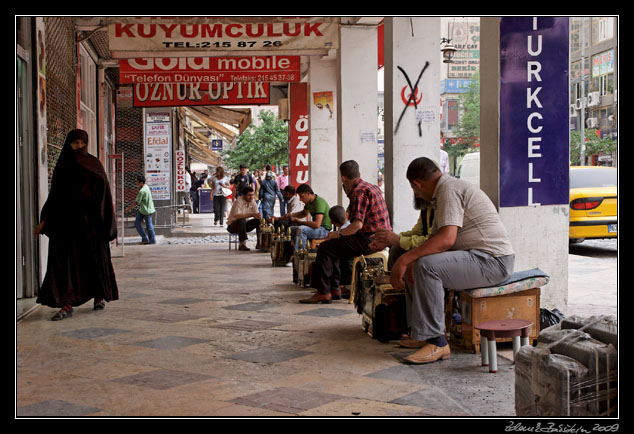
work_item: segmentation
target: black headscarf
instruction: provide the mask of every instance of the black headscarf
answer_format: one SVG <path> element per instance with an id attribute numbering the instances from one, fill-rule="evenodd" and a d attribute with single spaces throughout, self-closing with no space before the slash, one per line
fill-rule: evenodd
<path id="1" fill-rule="evenodd" d="M 77 150 L 72 149 L 71 143 L 80 138 L 88 145 L 88 135 L 86 131 L 79 129 L 69 131 L 53 173 L 50 193 L 41 213 L 41 220 L 47 221 L 41 233 L 51 236 L 57 234 L 62 234 L 68 230 L 78 229 L 77 224 L 94 225 L 97 235 L 102 236 L 109 241 L 115 238 L 117 233 L 116 222 L 109 182 L 106 174 L 100 161 L 88 153 L 86 146 Z"/>

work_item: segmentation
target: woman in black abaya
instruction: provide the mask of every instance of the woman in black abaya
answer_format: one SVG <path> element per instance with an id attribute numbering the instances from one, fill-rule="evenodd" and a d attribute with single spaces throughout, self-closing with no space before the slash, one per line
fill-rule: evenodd
<path id="1" fill-rule="evenodd" d="M 51 320 L 60 320 L 72 316 L 73 308 L 94 299 L 94 310 L 104 309 L 106 301 L 118 300 L 118 289 L 111 261 L 109 242 L 117 237 L 116 220 L 109 183 L 101 162 L 87 152 L 88 136 L 84 130 L 72 130 L 68 134 L 54 171 L 50 193 L 41 213 L 40 223 L 35 228 L 35 235 L 44 234 L 50 238 L 46 274 L 38 295 L 37 302 L 43 305 L 61 308 Z"/>

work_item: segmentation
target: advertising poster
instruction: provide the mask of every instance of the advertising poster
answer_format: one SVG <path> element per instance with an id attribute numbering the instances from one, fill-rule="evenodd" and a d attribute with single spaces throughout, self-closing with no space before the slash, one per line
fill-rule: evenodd
<path id="1" fill-rule="evenodd" d="M 145 166 L 145 171 L 146 183 L 150 189 L 153 200 L 170 200 L 170 174 L 172 162 L 171 161 L 171 139 L 170 116 L 168 112 L 156 112 L 152 113 L 146 113 L 145 132 L 144 136 Z"/>
<path id="2" fill-rule="evenodd" d="M 119 64 L 120 83 L 130 84 L 143 83 L 190 83 L 241 82 L 267 82 L 274 81 L 291 82 L 300 81 L 300 56 L 252 56 L 250 57 L 223 57 L 151 58 L 120 59 Z"/>
<path id="3" fill-rule="evenodd" d="M 501 17 L 500 25 L 500 207 L 512 207 L 567 204 L 569 199 L 569 145 L 568 30 L 568 17 Z"/>

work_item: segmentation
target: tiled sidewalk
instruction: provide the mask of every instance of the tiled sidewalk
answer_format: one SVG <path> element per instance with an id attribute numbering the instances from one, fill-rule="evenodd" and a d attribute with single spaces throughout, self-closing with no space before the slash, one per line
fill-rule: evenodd
<path id="1" fill-rule="evenodd" d="M 56 310 L 44 306 L 17 325 L 16 416 L 219 416 L 242 417 L 334 416 L 353 417 L 376 416 L 514 416 L 514 368 L 510 360 L 500 358 L 497 375 L 480 366 L 480 356 L 454 350 L 449 360 L 421 366 L 407 365 L 399 361 L 413 351 L 399 348 L 394 343 L 382 344 L 362 332 L 360 317 L 346 299 L 329 305 L 305 305 L 297 302 L 309 294 L 309 289 L 293 285 L 291 268 L 272 267 L 268 253 L 228 251 L 226 244 L 126 246 L 126 256 L 113 259 L 120 291 L 120 300 L 108 304 L 104 311 L 92 311 L 92 302 L 75 309 L 73 317 L 56 323 L 49 320 Z"/>

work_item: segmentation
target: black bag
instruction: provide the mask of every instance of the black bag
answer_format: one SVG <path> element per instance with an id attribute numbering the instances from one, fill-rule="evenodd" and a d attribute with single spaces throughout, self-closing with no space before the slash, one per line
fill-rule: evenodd
<path id="1" fill-rule="evenodd" d="M 564 315 L 557 309 L 549 310 L 541 307 L 540 312 L 540 330 L 553 326 L 559 323 L 564 319 Z"/>

